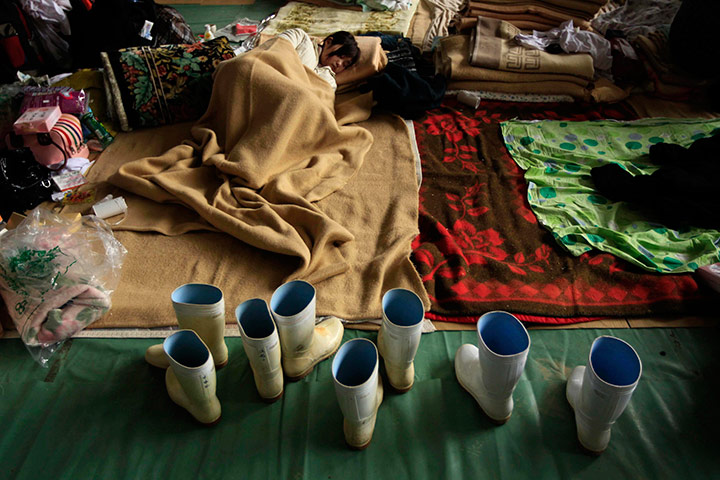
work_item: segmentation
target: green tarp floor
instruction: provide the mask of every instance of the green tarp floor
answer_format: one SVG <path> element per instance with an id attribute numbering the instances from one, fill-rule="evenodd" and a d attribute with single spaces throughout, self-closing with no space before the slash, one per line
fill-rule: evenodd
<path id="1" fill-rule="evenodd" d="M 76 339 L 65 343 L 44 369 L 34 363 L 19 339 L 0 340 L 0 479 L 9 479 L 297 479 L 469 479 L 498 478 L 699 479 L 720 478 L 720 463 L 717 456 L 720 413 L 715 405 L 719 379 L 715 368 L 718 328 L 691 329 L 532 330 L 528 362 L 514 394 L 515 408 L 511 419 L 504 426 L 493 426 L 455 379 L 453 357 L 460 344 L 476 342 L 475 332 L 439 332 L 423 336 L 416 360 L 416 385 L 401 396 L 388 391 L 379 411 L 373 441 L 365 451 L 351 451 L 344 445 L 341 415 L 333 387 L 329 360 L 321 363 L 306 379 L 286 385 L 284 397 L 274 404 L 264 404 L 258 396 L 240 338 L 227 338 L 231 362 L 218 373 L 218 395 L 223 407 L 222 419 L 214 427 L 203 427 L 170 400 L 164 386 L 164 373 L 144 363 L 144 350 L 158 339 Z M 565 398 L 565 381 L 574 365 L 585 364 L 592 339 L 610 333 L 634 345 L 643 362 L 643 375 L 628 407 L 613 428 L 609 448 L 599 457 L 584 455 L 576 439 L 574 416 Z M 359 337 L 376 338 L 376 333 L 346 331 L 344 340 Z"/>

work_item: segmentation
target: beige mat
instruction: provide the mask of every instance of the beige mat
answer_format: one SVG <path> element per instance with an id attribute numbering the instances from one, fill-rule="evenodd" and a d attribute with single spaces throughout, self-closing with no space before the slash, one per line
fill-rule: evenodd
<path id="1" fill-rule="evenodd" d="M 398 287 L 408 288 L 419 294 L 427 307 L 429 302 L 419 278 L 409 259 L 410 243 L 417 234 L 417 184 L 414 161 L 407 129 L 402 119 L 390 116 L 377 116 L 359 124 L 371 132 L 375 140 L 360 171 L 332 198 L 318 202 L 318 206 L 330 217 L 348 227 L 360 247 L 347 252 L 351 271 L 317 284 L 319 315 L 335 315 L 348 321 L 381 317 L 380 297 L 388 289 Z M 243 243 L 223 233 L 194 231 L 177 236 L 165 236 L 154 233 L 119 231 L 115 235 L 128 249 L 120 284 L 113 296 L 113 307 L 108 315 L 94 324 L 92 328 L 127 327 L 153 327 L 173 325 L 175 321 L 170 302 L 170 292 L 179 285 L 190 282 L 212 283 L 220 287 L 225 295 L 229 322 L 236 305 L 249 298 L 260 297 L 269 300 L 272 292 L 297 265 Z M 121 134 L 90 172 L 91 181 L 100 181 L 110 175 L 124 163 L 140 157 L 157 154 L 176 144 L 188 133 L 187 124 Z M 174 215 L 173 207 L 157 205 L 156 222 L 165 222 Z M 129 215 L 133 216 L 133 204 L 140 199 L 129 196 Z M 107 193 L 109 187 L 103 186 L 99 194 Z"/>

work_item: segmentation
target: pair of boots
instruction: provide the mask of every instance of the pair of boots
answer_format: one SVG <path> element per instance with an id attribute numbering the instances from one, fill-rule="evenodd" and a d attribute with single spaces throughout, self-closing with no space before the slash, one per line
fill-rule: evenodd
<path id="1" fill-rule="evenodd" d="M 213 285 L 203 284 L 187 284 L 179 287 L 170 295 L 180 330 L 167 337 L 161 345 L 154 345 L 148 348 L 145 354 L 146 361 L 154 366 L 166 369 L 165 381 L 168 394 L 174 402 L 189 411 L 198 422 L 205 424 L 214 424 L 220 420 L 221 406 L 216 394 L 216 367 L 221 368 L 228 363 L 228 350 L 224 339 L 225 317 L 225 305 L 222 291 Z"/>
<path id="2" fill-rule="evenodd" d="M 268 402 L 274 402 L 282 396 L 284 387 L 283 374 L 291 381 L 297 381 L 308 375 L 317 363 L 331 356 L 338 349 L 345 329 L 339 319 L 331 317 L 315 325 L 316 292 L 313 286 L 301 280 L 296 280 L 285 284 L 274 291 L 269 305 L 262 299 L 251 299 L 244 302 L 236 308 L 235 315 L 238 323 L 244 349 L 249 360 L 257 389 L 262 399 Z"/>
<path id="3" fill-rule="evenodd" d="M 606 449 L 610 439 L 612 425 L 624 410 L 628 403 L 641 375 L 642 367 L 639 356 L 629 344 L 615 337 L 600 336 L 593 343 L 589 355 L 588 366 L 578 366 L 572 371 L 566 386 L 566 397 L 575 414 L 578 439 L 583 447 L 591 453 L 598 455 Z M 524 369 L 530 346 L 530 339 L 527 331 L 520 321 L 509 313 L 496 311 L 484 314 L 477 323 L 478 347 L 466 343 L 457 350 L 455 358 L 455 372 L 460 385 L 471 394 L 488 417 L 496 424 L 503 424 L 509 420 L 513 409 L 512 394 Z"/>
<path id="4" fill-rule="evenodd" d="M 359 338 L 351 340 L 342 345 L 333 361 L 332 372 L 336 394 L 344 420 L 343 429 L 346 442 L 351 448 L 361 450 L 368 446 L 372 438 L 378 410 L 383 398 L 383 386 L 379 371 L 379 359 L 382 354 L 388 380 L 391 386 L 400 393 L 406 393 L 414 384 L 414 358 L 419 345 L 425 308 L 416 293 L 403 289 L 394 289 L 387 292 L 382 299 L 383 318 L 378 338 L 378 347 L 370 340 Z"/>

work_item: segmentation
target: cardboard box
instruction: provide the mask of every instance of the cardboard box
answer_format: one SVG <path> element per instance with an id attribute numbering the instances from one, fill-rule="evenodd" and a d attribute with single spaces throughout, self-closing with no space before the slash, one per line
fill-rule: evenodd
<path id="1" fill-rule="evenodd" d="M 55 106 L 53 107 L 48 107 L 34 108 L 26 110 L 13 124 L 15 133 L 19 135 L 25 135 L 35 133 L 49 133 L 61 116 L 61 111 L 59 107 Z"/>

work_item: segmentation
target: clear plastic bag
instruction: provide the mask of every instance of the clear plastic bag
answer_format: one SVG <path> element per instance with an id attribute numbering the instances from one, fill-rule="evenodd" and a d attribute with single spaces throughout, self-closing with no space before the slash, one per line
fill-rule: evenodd
<path id="1" fill-rule="evenodd" d="M 0 293 L 20 336 L 34 359 L 44 367 L 62 342 L 98 319 L 111 308 L 110 298 L 119 281 L 120 271 L 126 250 L 114 237 L 108 223 L 94 216 L 86 216 L 74 221 L 66 219 L 38 206 L 16 228 L 5 233 L 0 239 Z"/>

